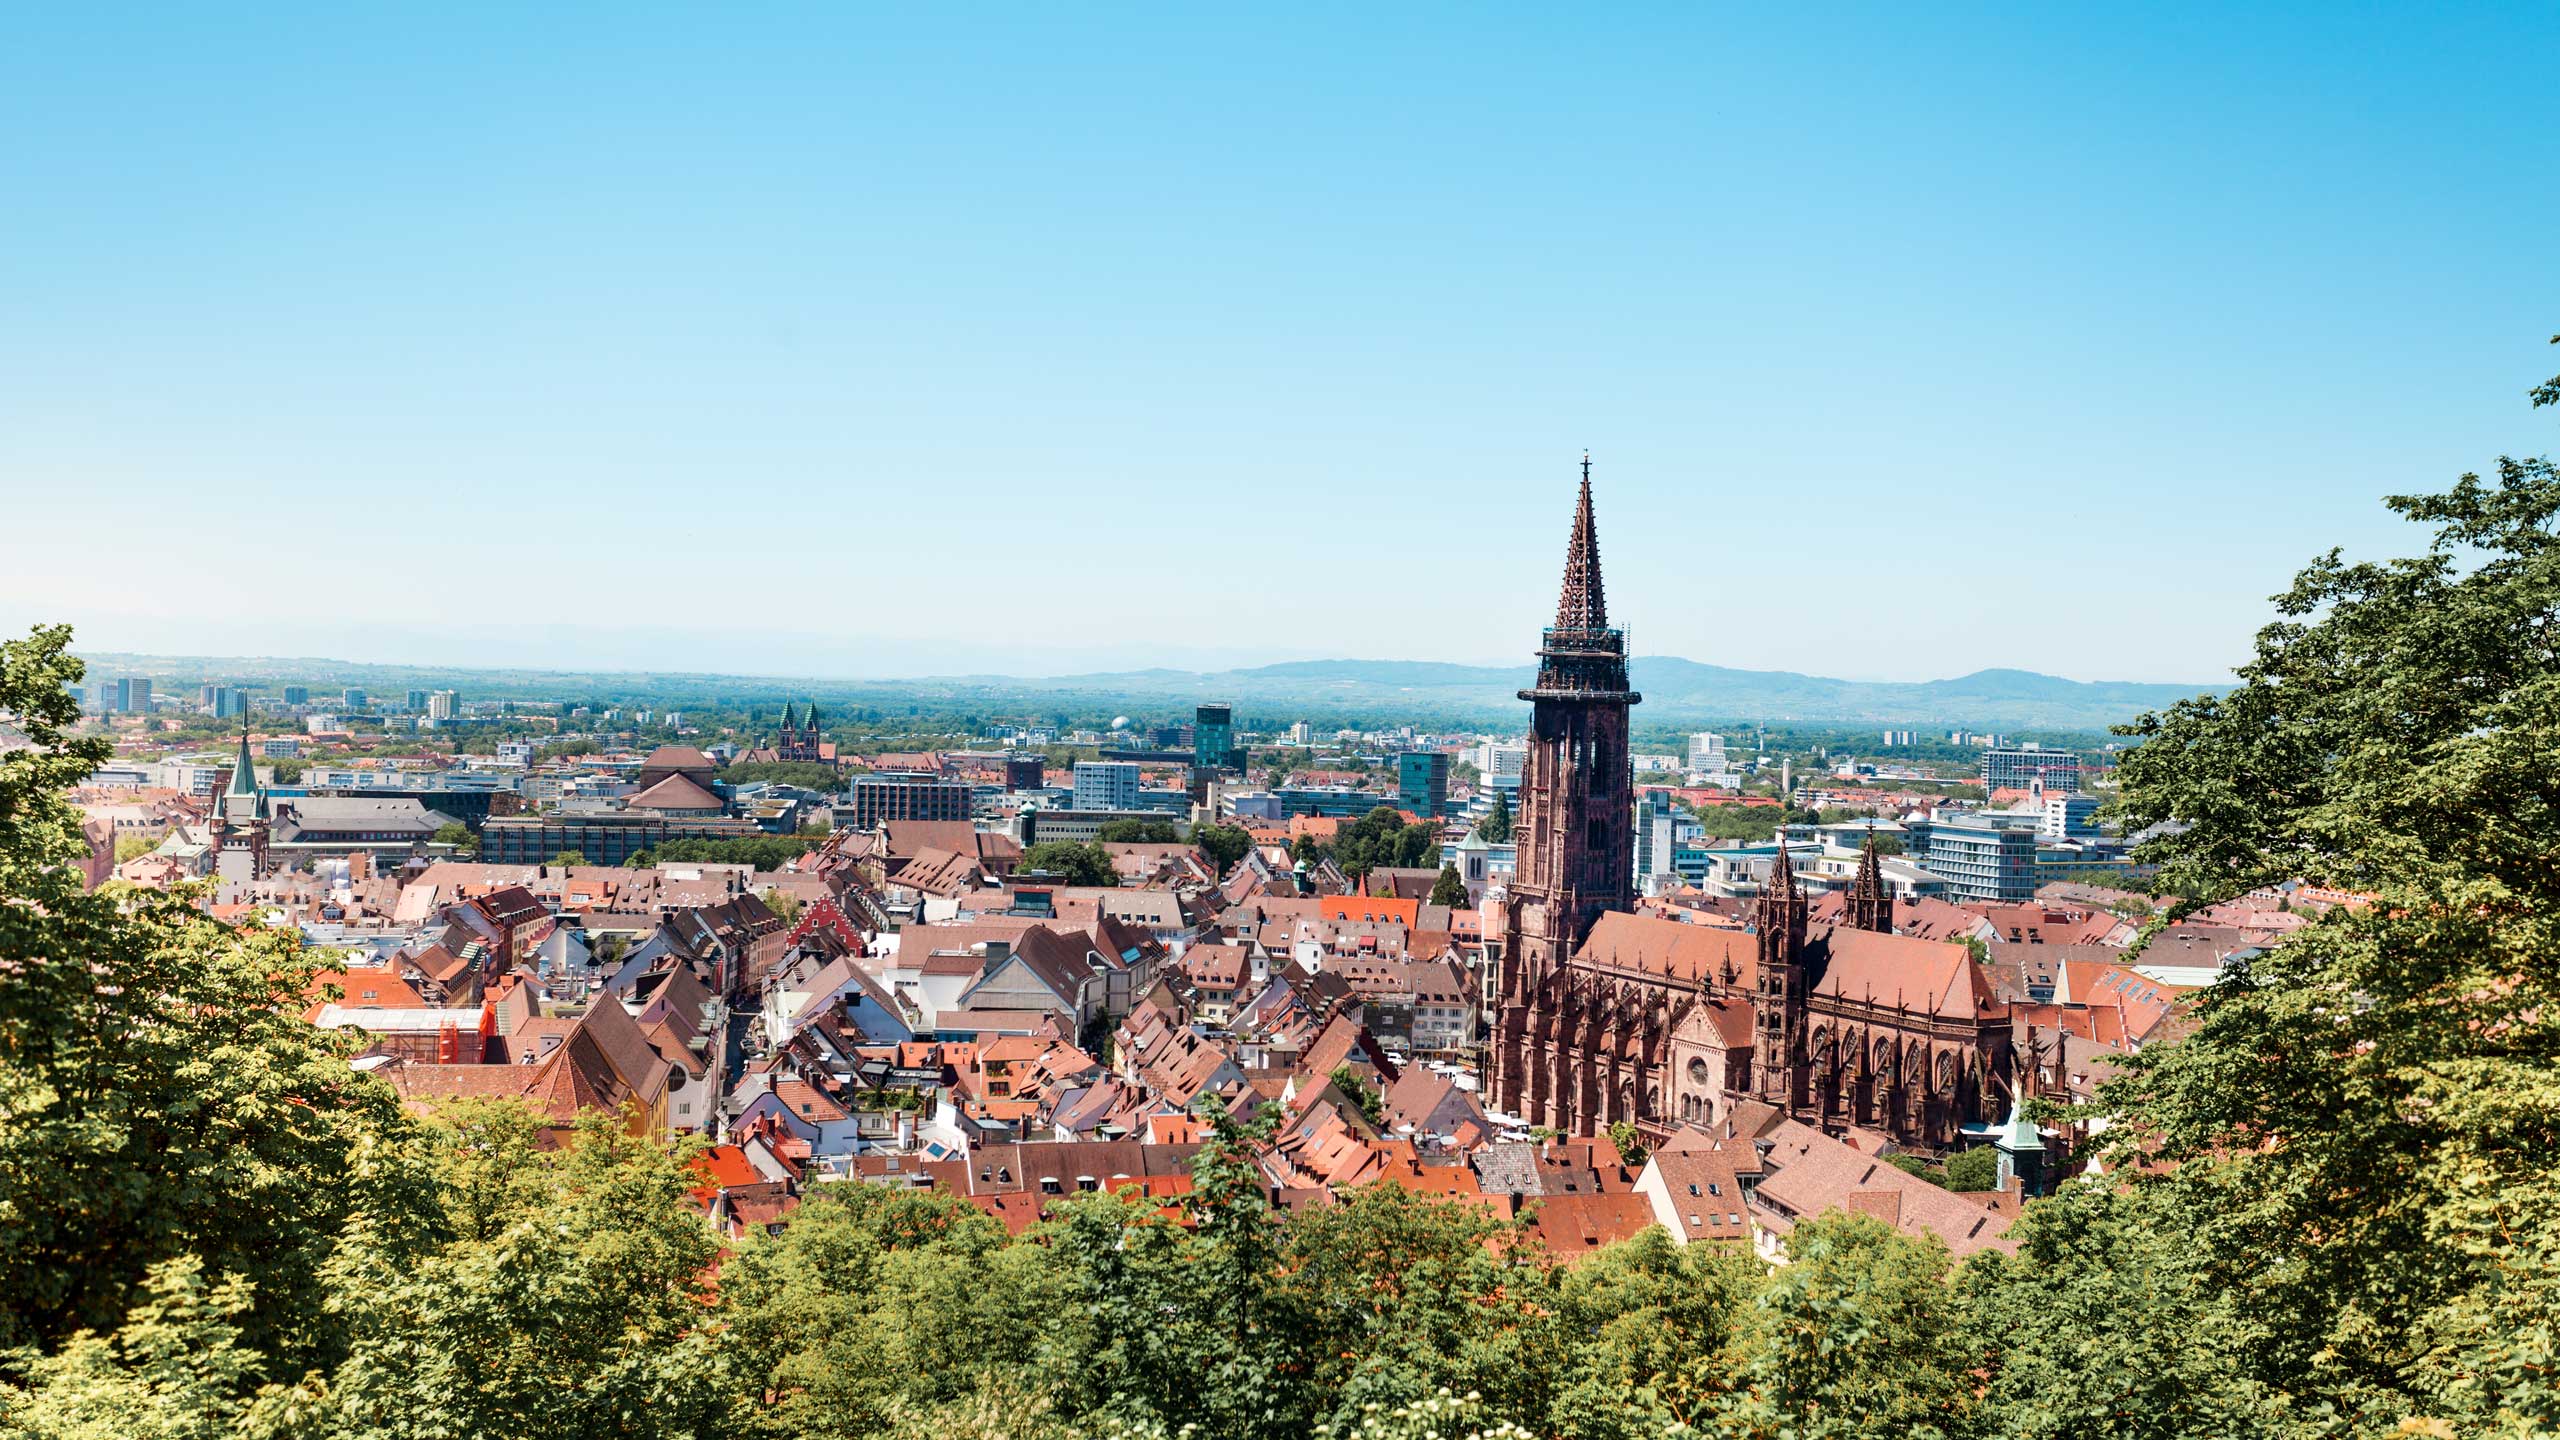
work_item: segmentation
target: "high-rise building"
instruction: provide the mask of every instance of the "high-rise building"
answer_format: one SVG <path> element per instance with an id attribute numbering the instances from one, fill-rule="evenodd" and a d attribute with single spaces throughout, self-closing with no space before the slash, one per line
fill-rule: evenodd
<path id="1" fill-rule="evenodd" d="M 1406 752 L 1398 757 L 1399 803 L 1402 808 L 1424 818 L 1436 818 L 1446 813 L 1448 802 L 1449 756 L 1442 751 Z"/>
<path id="2" fill-rule="evenodd" d="M 1200 770 L 1236 769 L 1237 758 L 1234 754 L 1231 706 L 1222 704 L 1204 704 L 1196 707 L 1193 731 L 1194 767 Z"/>
<path id="3" fill-rule="evenodd" d="M 123 713 L 148 713 L 151 708 L 153 681 L 146 677 L 133 677 L 120 680 L 116 709 Z"/>
<path id="4" fill-rule="evenodd" d="M 1499 986 L 1503 1017 L 1494 1056 L 1496 1101 L 1503 1110 L 1571 1132 L 1576 1122 L 1574 1098 L 1550 1092 L 1547 1068 L 1533 1065 L 1527 1049 L 1532 1007 L 1605 911 L 1633 907 L 1632 764 L 1629 751 L 1630 707 L 1642 698 L 1630 688 L 1624 632 L 1608 622 L 1586 457 L 1555 621 L 1543 634 L 1537 682 L 1518 696 L 1533 705 L 1515 834 L 1518 860 L 1509 891 Z"/>
<path id="5" fill-rule="evenodd" d="M 404 708 L 414 713 L 427 710 L 431 702 L 430 692 L 420 689 L 412 689 L 406 692 Z"/>
<path id="6" fill-rule="evenodd" d="M 219 718 L 236 718 L 247 714 L 249 693 L 243 687 L 213 686 L 212 713 Z"/>
<path id="7" fill-rule="evenodd" d="M 1685 767 L 1690 771 L 1709 772 L 1720 772 L 1727 768 L 1728 762 L 1725 740 L 1721 734 L 1698 732 L 1689 737 Z"/>
<path id="8" fill-rule="evenodd" d="M 306 686 L 289 685 L 282 688 L 283 703 L 288 706 L 301 706 L 309 703 L 309 691 Z"/>
<path id="9" fill-rule="evenodd" d="M 1074 768 L 1074 808 L 1081 811 L 1103 810 L 1124 811 L 1139 809 L 1140 767 L 1134 763 L 1102 761 L 1078 761 Z"/>
<path id="10" fill-rule="evenodd" d="M 888 772 L 857 777 L 848 788 L 849 817 L 840 809 L 838 814 L 856 830 L 872 830 L 885 821 L 930 820 L 969 820 L 974 799 L 971 787 L 964 782 L 947 781 L 933 774 Z"/>
<path id="11" fill-rule="evenodd" d="M 204 682 L 200 687 L 198 704 L 200 709 L 211 710 L 218 704 L 218 692 L 222 687 L 213 682 Z"/>
<path id="12" fill-rule="evenodd" d="M 423 695 L 423 707 L 429 720 L 448 723 L 458 717 L 459 710 L 458 692 L 451 690 L 439 690 Z M 412 692 L 415 697 L 419 692 Z"/>
<path id="13" fill-rule="evenodd" d="M 349 712 L 362 712 L 367 709 L 368 697 L 363 689 L 355 687 L 345 687 L 342 693 L 342 709 Z"/>
<path id="14" fill-rule="evenodd" d="M 2071 793 L 2080 789 L 2081 761 L 2075 753 L 2029 746 L 2014 748 L 1997 748 L 1984 751 L 1981 772 L 1987 793 L 2006 789 L 2029 790 L 2039 781 L 2045 793 Z"/>

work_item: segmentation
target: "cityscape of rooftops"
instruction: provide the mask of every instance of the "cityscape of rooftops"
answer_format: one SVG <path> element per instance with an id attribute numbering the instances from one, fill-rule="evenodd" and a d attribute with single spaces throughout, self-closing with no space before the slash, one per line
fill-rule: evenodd
<path id="1" fill-rule="evenodd" d="M 0 47 L 0 276 L 0 1027 L 0 1438 L 646 1436 L 939 1440 L 2372 1437 L 2560 1434 L 2560 805 L 2559 335 L 2547 6 L 2183 11 L 1605 6 L 1570 10 L 509 9 L 29 12 Z"/>

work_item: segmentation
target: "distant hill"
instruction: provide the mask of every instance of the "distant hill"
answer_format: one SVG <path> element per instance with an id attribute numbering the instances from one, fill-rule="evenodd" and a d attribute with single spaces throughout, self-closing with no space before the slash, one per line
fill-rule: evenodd
<path id="1" fill-rule="evenodd" d="M 2096 730 L 2215 688 L 2209 685 L 2083 682 L 2013 669 L 1984 670 L 1955 679 L 1922 682 L 1857 682 L 1778 671 L 1741 670 L 1664 656 L 1633 659 L 1632 681 L 1645 698 L 1638 715 L 1645 720 L 1743 720 L 1806 723 L 1951 723 L 1986 727 Z M 1181 694 L 1281 706 L 1294 702 L 1336 709 L 1515 714 L 1517 691 L 1532 682 L 1535 668 L 1471 666 L 1418 661 L 1332 660 L 1292 662 L 1217 672 L 1109 672 L 1010 682 L 1040 692 L 1156 698 Z"/>
<path id="2" fill-rule="evenodd" d="M 1496 725 L 1517 723 L 1522 707 L 1515 694 L 1535 677 L 1533 666 L 1476 666 L 1424 661 L 1342 659 L 1292 662 L 1208 672 L 1156 668 L 1047 677 L 972 675 L 860 680 L 703 674 L 391 666 L 315 658 L 170 657 L 87 652 L 93 676 L 150 675 L 170 682 L 209 678 L 270 687 L 290 680 L 315 686 L 360 685 L 386 695 L 407 688 L 462 687 L 472 699 L 598 698 L 646 703 L 778 703 L 782 695 L 880 707 L 936 702 L 966 708 L 1176 711 L 1198 700 L 1229 700 L 1268 714 Z M 1633 659 L 1632 679 L 1645 698 L 1636 715 L 1640 724 L 1738 722 L 2095 731 L 2215 686 L 2077 681 L 2015 669 L 1993 669 L 1931 682 L 1858 682 L 1779 671 L 1740 670 L 1663 655 Z"/>

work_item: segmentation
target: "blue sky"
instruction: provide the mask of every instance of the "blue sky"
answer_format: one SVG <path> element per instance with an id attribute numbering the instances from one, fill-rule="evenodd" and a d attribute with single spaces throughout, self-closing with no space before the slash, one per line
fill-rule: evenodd
<path id="1" fill-rule="evenodd" d="M 1577 458 L 1592 449 L 1611 602 L 1642 652 L 1862 678 L 1928 678 L 2006 664 L 2093 679 L 2212 680 L 2236 660 L 2291 570 L 2330 543 L 2372 555 L 2417 543 L 2373 502 L 2553 442 L 2522 392 L 2560 367 L 2560 169 L 2549 135 L 2560 7 L 2495 7 L 1411 7 L 1112 7 L 428 7 L 18 7 L 0 34 L 0 587 L 0 624 L 72 619 L 89 647 L 861 675 L 1364 657 L 1518 661 L 1552 604 Z"/>

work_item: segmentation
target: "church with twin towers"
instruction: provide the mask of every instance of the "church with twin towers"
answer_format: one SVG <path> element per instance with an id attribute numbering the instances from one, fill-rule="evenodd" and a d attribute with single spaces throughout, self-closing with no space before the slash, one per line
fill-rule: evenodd
<path id="1" fill-rule="evenodd" d="M 1918 1148 L 1952 1148 L 1964 1126 L 1997 1123 L 2015 1098 L 2020 1075 L 2009 1010 L 1965 945 L 1894 934 L 1894 907 L 1871 846 L 1840 915 L 1816 924 L 1783 847 L 1745 930 L 1635 913 L 1631 712 L 1642 698 L 1631 686 L 1625 629 L 1611 622 L 1603 578 L 1589 457 L 1584 458 L 1555 618 L 1540 638 L 1536 682 L 1518 695 L 1532 707 L 1515 824 L 1516 869 L 1502 897 L 1497 1017 L 1490 1045 L 1493 1108 L 1526 1124 L 1586 1136 L 1626 1121 L 1654 1142 L 1685 1126 L 1722 1127 L 1745 1105 L 1756 1118 L 1774 1111 L 1836 1133 L 1867 1130 Z"/>

